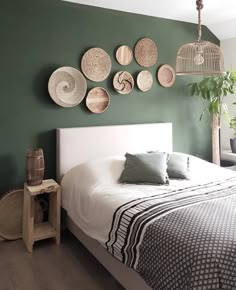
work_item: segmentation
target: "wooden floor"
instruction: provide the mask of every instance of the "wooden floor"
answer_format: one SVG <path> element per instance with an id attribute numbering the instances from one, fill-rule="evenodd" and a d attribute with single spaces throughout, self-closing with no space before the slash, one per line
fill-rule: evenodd
<path id="1" fill-rule="evenodd" d="M 57 246 L 52 240 L 42 241 L 35 244 L 33 254 L 28 254 L 22 240 L 10 242 L 4 241 L 0 241 L 0 290 L 119 290 L 123 289 L 110 275 L 101 265 L 70 233 L 63 234 L 61 246 Z"/>

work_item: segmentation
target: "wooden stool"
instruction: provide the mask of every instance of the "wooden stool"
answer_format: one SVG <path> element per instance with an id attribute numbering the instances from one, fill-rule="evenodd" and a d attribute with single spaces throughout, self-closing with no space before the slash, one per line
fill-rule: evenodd
<path id="1" fill-rule="evenodd" d="M 60 221 L 61 199 L 61 189 L 59 185 L 52 179 L 42 181 L 44 182 L 40 185 L 34 186 L 30 186 L 25 183 L 24 186 L 24 197 L 23 220 L 23 239 L 25 243 L 26 247 L 29 252 L 33 252 L 33 246 L 34 242 L 40 240 L 50 238 L 55 238 L 57 244 L 60 244 Z M 35 196 L 39 195 L 45 193 L 49 193 L 49 215 L 48 222 L 38 223 L 40 224 L 34 224 L 34 200 Z"/>

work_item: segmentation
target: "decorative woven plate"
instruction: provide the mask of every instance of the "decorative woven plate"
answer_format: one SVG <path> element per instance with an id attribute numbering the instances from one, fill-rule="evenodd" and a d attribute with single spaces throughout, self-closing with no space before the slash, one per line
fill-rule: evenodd
<path id="1" fill-rule="evenodd" d="M 54 102 L 60 106 L 65 107 L 73 107 L 77 105 L 82 101 L 85 96 L 87 88 L 87 84 L 85 79 L 81 72 L 74 68 L 70 67 L 62 67 L 54 71 L 49 80 L 48 87 L 49 93 Z"/>
<path id="2" fill-rule="evenodd" d="M 19 189 L 17 190 L 13 190 L 4 194 L 0 200 L 0 236 L 7 240 L 14 240 L 18 239 L 22 237 L 22 231 L 23 209 L 23 201 L 24 189 Z M 43 218 L 43 213 L 41 208 L 38 202 L 35 202 L 35 222 L 42 222 Z"/>
<path id="3" fill-rule="evenodd" d="M 93 81 L 98 82 L 105 80 L 108 76 L 111 70 L 112 64 L 110 56 L 103 49 L 99 48 L 91 48 L 83 55 L 81 63 L 81 67 L 82 71 L 87 78 Z"/>
<path id="4" fill-rule="evenodd" d="M 116 52 L 116 58 L 118 63 L 122 65 L 127 65 L 131 63 L 133 58 L 133 54 L 131 49 L 129 49 L 131 48 L 125 45 L 123 45 L 119 47 Z"/>
<path id="5" fill-rule="evenodd" d="M 22 228 L 23 206 L 23 197 L 24 191 L 21 189 L 13 191 L 12 191 L 3 195 L 0 200 L 0 236 L 4 238 L 5 239 L 11 240 L 18 239 L 22 237 Z"/>
<path id="6" fill-rule="evenodd" d="M 142 38 L 144 39 L 139 40 L 136 45 L 135 48 L 135 58 L 138 64 L 144 67 L 149 67 L 155 64 L 157 60 L 158 54 L 157 48 L 156 45 L 151 39 L 147 38 Z"/>
<path id="7" fill-rule="evenodd" d="M 128 94 L 133 90 L 134 84 L 134 80 L 132 76 L 129 72 L 123 71 L 121 71 L 116 73 L 113 79 L 113 85 L 116 91 L 121 94 Z"/>
<path id="8" fill-rule="evenodd" d="M 174 84 L 175 80 L 175 72 L 173 68 L 169 65 L 165 64 L 160 67 L 157 74 L 157 78 L 161 86 L 166 87 L 170 87 Z"/>
<path id="9" fill-rule="evenodd" d="M 145 70 L 144 70 L 140 72 L 137 77 L 137 85 L 140 90 L 144 92 L 145 92 L 151 89 L 153 83 L 153 79 L 152 75 L 149 71 Z"/>
<path id="10" fill-rule="evenodd" d="M 110 102 L 110 97 L 108 93 L 104 88 L 100 87 L 94 87 L 96 88 L 91 89 L 88 94 L 86 98 L 86 105 L 89 110 L 94 113 L 101 113 L 105 111 L 108 107 Z"/>

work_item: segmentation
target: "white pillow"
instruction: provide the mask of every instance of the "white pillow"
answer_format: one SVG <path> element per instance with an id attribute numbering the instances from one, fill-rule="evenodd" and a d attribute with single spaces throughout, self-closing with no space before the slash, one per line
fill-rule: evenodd
<path id="1" fill-rule="evenodd" d="M 117 182 L 124 168 L 125 156 L 110 156 L 98 159 L 97 159 L 80 164 L 71 169 L 68 173 L 65 174 L 62 180 L 62 185 L 69 182 L 78 183 L 80 184 L 80 189 L 95 186 L 101 184 L 113 184 Z"/>

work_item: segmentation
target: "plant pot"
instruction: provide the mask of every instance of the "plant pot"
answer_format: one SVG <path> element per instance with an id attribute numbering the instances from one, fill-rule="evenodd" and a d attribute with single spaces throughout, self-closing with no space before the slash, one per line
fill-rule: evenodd
<path id="1" fill-rule="evenodd" d="M 233 138 L 230 139 L 230 144 L 232 152 L 232 153 L 236 153 L 236 138 L 231 139 Z"/>

